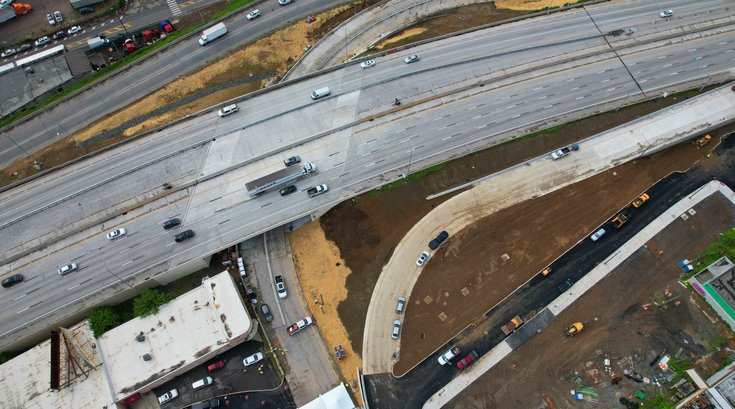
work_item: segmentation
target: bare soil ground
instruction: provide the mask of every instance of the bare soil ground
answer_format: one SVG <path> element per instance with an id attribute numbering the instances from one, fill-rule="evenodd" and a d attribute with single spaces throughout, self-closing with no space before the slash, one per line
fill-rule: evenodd
<path id="1" fill-rule="evenodd" d="M 679 283 L 681 269 L 677 266 L 680 260 L 696 256 L 723 231 L 735 225 L 735 207 L 718 194 L 695 206 L 697 214 L 686 221 L 678 219 L 568 309 L 545 330 L 488 372 L 447 406 L 453 408 L 502 408 L 507 407 L 544 408 L 543 396 L 548 396 L 558 408 L 585 407 L 611 408 L 620 406 L 619 397 L 630 397 L 637 389 L 644 389 L 647 395 L 667 389 L 670 384 L 660 388 L 631 381 L 624 377 L 616 386 L 610 382 L 614 377 L 623 375 L 623 369 L 631 369 L 651 379 L 662 372 L 649 364 L 659 355 L 677 356 L 679 361 L 692 360 L 709 353 L 719 345 L 731 348 L 735 345 L 731 332 L 704 306 L 700 297 L 693 295 Z M 725 356 L 732 354 L 724 349 L 698 361 L 695 365 L 705 378 L 717 371 Z M 589 385 L 599 393 L 595 404 L 574 402 L 570 390 Z M 577 320 L 587 323 L 583 332 L 571 338 L 561 336 L 566 325 Z M 663 307 L 644 310 L 643 305 L 657 300 L 677 298 Z M 602 365 L 605 358 L 611 359 L 611 373 L 607 373 Z M 631 365 L 620 365 L 621 359 L 631 357 Z M 671 295 L 665 296 L 667 287 Z"/>

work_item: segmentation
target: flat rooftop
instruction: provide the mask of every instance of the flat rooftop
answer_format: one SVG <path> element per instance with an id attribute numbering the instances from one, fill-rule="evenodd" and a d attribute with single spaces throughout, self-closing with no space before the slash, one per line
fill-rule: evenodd
<path id="1" fill-rule="evenodd" d="M 230 275 L 226 271 L 211 278 L 205 278 L 201 286 L 180 296 L 160 308 L 157 314 L 134 319 L 104 334 L 99 340 L 103 363 L 107 365 L 110 387 L 117 402 L 137 392 L 146 392 L 209 358 L 231 343 L 235 345 L 251 337 L 253 327 L 250 317 Z"/>

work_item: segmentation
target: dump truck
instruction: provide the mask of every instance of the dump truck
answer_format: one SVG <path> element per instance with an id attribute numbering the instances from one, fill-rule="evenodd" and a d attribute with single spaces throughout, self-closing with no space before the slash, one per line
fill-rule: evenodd
<path id="1" fill-rule="evenodd" d="M 314 197 L 322 194 L 327 192 L 329 187 L 325 184 L 321 184 L 316 186 L 315 186 L 308 189 L 307 190 L 309 197 Z"/>
<path id="2" fill-rule="evenodd" d="M 562 148 L 551 153 L 551 157 L 553 160 L 557 160 L 566 156 L 572 151 L 576 151 L 580 148 L 578 144 L 573 144 L 573 145 L 566 147 Z"/>
<path id="3" fill-rule="evenodd" d="M 247 183 L 245 186 L 250 196 L 256 196 L 264 193 L 272 189 L 288 184 L 304 177 L 311 173 L 316 172 L 316 166 L 311 163 L 307 163 L 300 167 L 292 166 L 281 169 L 271 174 L 262 177 Z"/>
<path id="4" fill-rule="evenodd" d="M 214 40 L 223 36 L 227 33 L 227 29 L 224 23 L 219 23 L 217 24 L 203 31 L 203 32 L 199 40 L 199 44 L 203 46 Z"/>
<path id="5" fill-rule="evenodd" d="M 632 201 L 631 205 L 635 208 L 639 208 L 641 206 L 647 201 L 651 198 L 650 197 L 647 193 L 644 193 Z"/>
<path id="6" fill-rule="evenodd" d="M 572 324 L 565 330 L 565 335 L 568 336 L 572 336 L 582 331 L 584 327 L 582 323 L 580 322 L 576 322 Z"/>
<path id="7" fill-rule="evenodd" d="M 521 326 L 524 324 L 524 320 L 518 315 L 514 317 L 507 323 L 501 327 L 502 332 L 507 336 L 514 332 Z"/>
<path id="8" fill-rule="evenodd" d="M 28 4 L 14 3 L 10 3 L 12 4 L 0 6 L 0 23 L 13 19 L 20 15 L 26 14 L 32 11 L 32 7 Z"/>
<path id="9" fill-rule="evenodd" d="M 448 349 L 445 353 L 438 357 L 438 363 L 441 365 L 445 365 L 450 363 L 452 359 L 459 355 L 461 353 L 461 349 L 455 345 Z"/>
<path id="10" fill-rule="evenodd" d="M 622 212 L 621 212 L 612 219 L 611 222 L 616 228 L 621 228 L 629 219 L 628 215 L 626 213 Z"/>

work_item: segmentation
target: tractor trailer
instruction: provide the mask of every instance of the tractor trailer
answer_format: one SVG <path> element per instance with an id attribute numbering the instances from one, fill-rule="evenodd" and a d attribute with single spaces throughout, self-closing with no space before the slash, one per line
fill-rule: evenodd
<path id="1" fill-rule="evenodd" d="M 300 167 L 292 166 L 281 169 L 271 174 L 262 177 L 247 183 L 245 186 L 250 196 L 256 196 L 264 193 L 272 189 L 288 184 L 304 177 L 312 173 L 316 172 L 316 166 L 311 163 L 307 163 Z"/>
<path id="2" fill-rule="evenodd" d="M 14 3 L 9 4 L 0 6 L 0 23 L 5 22 L 23 14 L 26 14 L 32 11 L 32 7 L 28 4 Z"/>

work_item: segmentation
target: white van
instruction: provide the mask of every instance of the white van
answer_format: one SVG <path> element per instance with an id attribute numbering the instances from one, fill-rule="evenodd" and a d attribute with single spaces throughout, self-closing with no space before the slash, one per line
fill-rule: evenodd
<path id="1" fill-rule="evenodd" d="M 200 389 L 213 383 L 213 378 L 210 376 L 208 376 L 204 378 L 199 380 L 192 383 L 192 387 L 195 391 L 196 390 Z"/>
<path id="2" fill-rule="evenodd" d="M 218 116 L 223 117 L 229 115 L 238 111 L 239 109 L 237 105 L 236 104 L 232 104 L 221 108 L 218 112 Z"/>
<path id="3" fill-rule="evenodd" d="M 323 87 L 312 92 L 311 97 L 314 101 L 315 100 L 328 96 L 330 93 L 330 91 L 328 87 Z"/>

